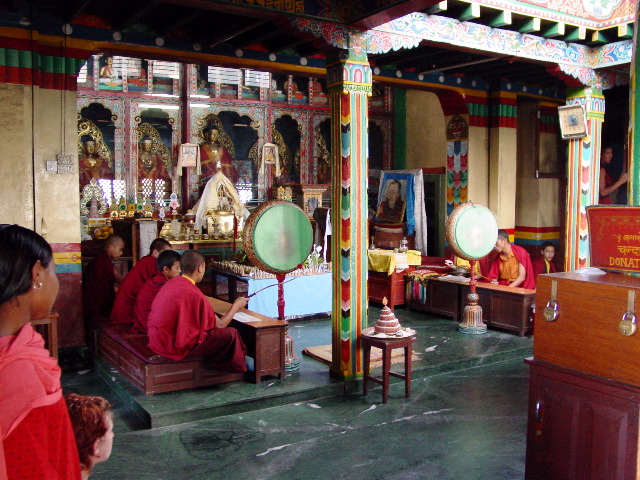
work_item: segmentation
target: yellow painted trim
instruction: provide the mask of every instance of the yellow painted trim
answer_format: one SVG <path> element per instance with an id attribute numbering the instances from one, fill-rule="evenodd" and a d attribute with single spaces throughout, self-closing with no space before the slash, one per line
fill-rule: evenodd
<path id="1" fill-rule="evenodd" d="M 53 257 L 56 264 L 81 264 L 81 252 L 54 252 Z"/>
<path id="2" fill-rule="evenodd" d="M 339 64 L 352 64 L 365 65 L 370 67 L 370 62 L 368 61 L 361 61 L 345 59 L 346 60 L 338 60 L 329 64 L 328 62 L 327 67 L 333 66 Z"/>

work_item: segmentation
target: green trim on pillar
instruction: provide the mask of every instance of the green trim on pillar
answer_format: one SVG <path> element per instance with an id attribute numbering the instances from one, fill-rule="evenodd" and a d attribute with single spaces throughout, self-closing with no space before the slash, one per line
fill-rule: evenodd
<path id="1" fill-rule="evenodd" d="M 407 143 L 406 134 L 407 130 L 406 125 L 407 111 L 406 90 L 401 88 L 394 88 L 394 145 L 392 169 L 406 169 L 406 147 Z"/>

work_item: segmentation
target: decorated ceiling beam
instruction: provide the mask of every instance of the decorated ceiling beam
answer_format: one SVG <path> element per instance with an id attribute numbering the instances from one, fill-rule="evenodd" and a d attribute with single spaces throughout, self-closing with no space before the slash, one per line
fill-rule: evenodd
<path id="1" fill-rule="evenodd" d="M 569 25 L 582 26 L 592 30 L 607 28 L 635 21 L 635 12 L 637 0 L 621 0 L 607 1 L 603 0 L 573 1 L 525 0 L 471 0 L 476 4 L 485 7 L 508 10 L 515 14 L 534 18 L 539 17 L 548 21 L 565 23 Z"/>
<path id="2" fill-rule="evenodd" d="M 399 19 L 394 20 L 377 28 L 372 32 L 396 33 L 407 37 L 413 36 L 426 41 L 463 47 L 497 54 L 510 55 L 542 62 L 564 64 L 596 69 L 614 65 L 627 64 L 631 62 L 632 42 L 627 40 L 594 48 L 582 45 L 494 28 L 470 22 L 461 22 L 449 18 L 417 12 Z M 316 26 L 313 30 L 320 31 L 320 27 Z M 306 31 L 312 31 L 306 26 Z"/>
<path id="3" fill-rule="evenodd" d="M 520 27 L 519 30 L 520 33 L 528 33 L 540 31 L 541 27 L 541 20 L 539 17 L 536 17 L 532 18 Z"/>
<path id="4" fill-rule="evenodd" d="M 586 33 L 587 35 L 586 28 L 584 27 L 576 27 L 571 33 L 567 34 L 564 38 L 564 40 L 568 42 L 587 39 L 586 38 Z"/>
<path id="5" fill-rule="evenodd" d="M 427 11 L 430 14 L 436 14 L 447 10 L 448 6 L 448 4 L 447 0 L 444 0 L 428 8 Z"/>
<path id="6" fill-rule="evenodd" d="M 619 25 L 617 28 L 617 32 L 618 38 L 623 39 L 632 39 L 633 37 L 633 29 L 631 24 L 622 24 L 624 25 Z"/>
<path id="7" fill-rule="evenodd" d="M 463 22 L 464 21 L 472 20 L 480 17 L 480 5 L 475 3 L 471 3 L 462 13 L 459 17 L 459 20 Z"/>
<path id="8" fill-rule="evenodd" d="M 511 25 L 512 21 L 512 16 L 510 11 L 506 10 L 497 14 L 489 23 L 490 26 L 496 28 L 502 27 L 507 25 Z"/>
<path id="9" fill-rule="evenodd" d="M 542 34 L 542 36 L 546 38 L 551 38 L 564 35 L 565 33 L 565 25 L 563 22 L 559 22 L 546 29 Z"/>
<path id="10" fill-rule="evenodd" d="M 608 40 L 607 38 L 602 32 L 598 31 L 594 31 L 591 36 L 591 41 L 596 44 L 606 44 Z"/>

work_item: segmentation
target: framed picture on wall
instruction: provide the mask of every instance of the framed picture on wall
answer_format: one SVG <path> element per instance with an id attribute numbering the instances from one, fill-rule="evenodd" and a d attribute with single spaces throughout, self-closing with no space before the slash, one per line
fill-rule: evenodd
<path id="1" fill-rule="evenodd" d="M 569 105 L 558 107 L 559 120 L 562 139 L 569 139 L 587 137 L 587 128 L 586 113 L 584 105 Z"/>

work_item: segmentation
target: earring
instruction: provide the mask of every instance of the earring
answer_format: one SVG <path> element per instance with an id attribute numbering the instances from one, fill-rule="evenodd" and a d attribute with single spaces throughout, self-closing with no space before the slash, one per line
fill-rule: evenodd
<path id="1" fill-rule="evenodd" d="M 43 285 L 43 283 L 38 281 L 34 281 L 32 287 L 37 290 L 41 289 Z"/>

